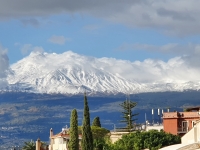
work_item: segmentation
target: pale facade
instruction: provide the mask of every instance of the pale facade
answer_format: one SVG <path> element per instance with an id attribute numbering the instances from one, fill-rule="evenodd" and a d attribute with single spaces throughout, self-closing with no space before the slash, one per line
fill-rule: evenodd
<path id="1" fill-rule="evenodd" d="M 110 139 L 112 143 L 114 143 L 123 137 L 122 136 L 122 135 L 129 134 L 129 132 L 110 132 Z"/>
<path id="2" fill-rule="evenodd" d="M 154 125 L 150 126 L 146 126 L 146 131 L 153 130 L 159 130 L 157 131 L 163 130 L 163 125 Z"/>
<path id="3" fill-rule="evenodd" d="M 181 142 L 187 144 L 196 143 L 200 143 L 200 120 L 196 121 L 193 128 L 186 134 L 181 138 Z"/>
<path id="4" fill-rule="evenodd" d="M 64 128 L 60 133 L 54 135 L 53 133 L 53 129 L 50 129 L 50 141 L 49 150 L 69 150 L 69 146 L 68 148 L 70 136 L 69 134 L 69 130 L 68 128 Z M 81 140 L 81 135 L 79 135 L 79 140 Z"/>

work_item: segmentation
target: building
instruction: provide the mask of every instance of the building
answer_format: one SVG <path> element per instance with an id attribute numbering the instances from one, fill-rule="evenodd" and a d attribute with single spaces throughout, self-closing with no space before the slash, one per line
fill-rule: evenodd
<path id="1" fill-rule="evenodd" d="M 199 120 L 200 116 L 200 106 L 196 107 L 187 108 L 184 112 L 176 112 L 178 111 L 172 112 L 167 112 L 163 113 L 163 121 L 164 131 L 171 134 L 183 136 L 184 135 L 193 128 L 197 120 Z"/>
<path id="2" fill-rule="evenodd" d="M 69 132 L 69 128 L 65 127 L 67 128 L 63 128 L 61 132 L 57 134 L 54 135 L 53 133 L 53 129 L 50 129 L 50 141 L 49 150 L 69 150 L 68 146 L 70 137 Z M 80 140 L 80 143 L 82 138 L 80 134 L 79 136 L 79 142 Z"/>
<path id="3" fill-rule="evenodd" d="M 145 131 L 154 130 L 158 130 L 159 131 L 163 130 L 163 125 L 161 124 L 155 124 L 153 125 L 147 125 Z"/>
<path id="4" fill-rule="evenodd" d="M 122 138 L 123 135 L 128 134 L 130 133 L 128 132 L 121 132 L 111 131 L 110 133 L 110 137 L 111 143 L 115 143 L 117 141 Z"/>
<path id="5" fill-rule="evenodd" d="M 196 149 L 200 150 L 200 120 L 197 120 L 194 124 L 193 128 L 188 132 L 181 138 L 181 144 L 177 144 L 165 147 L 160 149 L 161 150 L 198 150 Z"/>

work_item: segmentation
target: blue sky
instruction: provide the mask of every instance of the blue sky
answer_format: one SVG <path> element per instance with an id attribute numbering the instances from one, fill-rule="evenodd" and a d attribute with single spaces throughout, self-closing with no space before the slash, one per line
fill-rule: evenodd
<path id="1" fill-rule="evenodd" d="M 12 19 L 5 22 L 1 22 L 0 26 L 2 30 L 1 31 L 0 40 L 2 46 L 8 49 L 8 56 L 11 64 L 22 58 L 26 56 L 32 51 L 34 47 L 41 47 L 45 51 L 50 53 L 52 52 L 61 53 L 65 51 L 70 50 L 77 53 L 97 57 L 113 57 L 119 59 L 124 59 L 132 61 L 137 60 L 143 60 L 147 58 L 151 58 L 162 59 L 166 60 L 172 55 L 165 54 L 158 52 L 149 52 L 148 50 L 142 49 L 136 50 L 138 49 L 130 47 L 133 44 L 139 44 L 156 45 L 161 46 L 173 42 L 177 43 L 179 39 L 173 37 L 169 37 L 159 33 L 158 31 L 137 28 L 131 28 L 119 23 L 111 23 L 104 20 L 85 15 L 83 16 L 77 14 L 74 16 L 64 15 L 60 15 L 49 17 L 47 21 L 51 21 L 56 23 L 51 24 L 45 23 L 38 26 L 34 26 L 30 24 L 26 25 L 21 22 L 17 20 Z M 26 45 L 31 45 L 32 48 L 23 51 L 23 47 Z M 50 40 L 52 37 L 56 37 L 54 39 Z M 71 20 L 68 24 L 67 20 Z"/>
<path id="2" fill-rule="evenodd" d="M 104 0 L 99 1 L 89 0 L 80 1 L 78 0 L 52 0 L 46 1 L 36 0 L 32 1 L 22 0 L 0 0 L 0 79 L 0 85 L 6 85 L 7 81 L 7 71 L 11 65 L 27 56 L 33 51 L 37 51 L 51 53 L 63 53 L 69 50 L 82 55 L 90 56 L 100 58 L 104 57 L 120 59 L 141 64 L 137 75 L 145 74 L 144 82 L 152 74 L 152 80 L 157 74 L 162 79 L 165 73 L 167 81 L 181 80 L 181 82 L 185 82 L 193 80 L 195 81 L 199 80 L 200 70 L 200 17 L 200 1 L 196 0 L 178 0 L 174 1 L 168 0 L 129 0 L 125 1 L 113 0 L 108 1 Z M 148 67 L 150 73 L 146 73 Z M 154 69 L 158 71 L 152 73 Z"/>
<path id="3" fill-rule="evenodd" d="M 8 0 L 6 1 L 0 0 L 1 4 L 0 9 L 0 37 L 1 51 L 5 51 L 9 59 L 9 64 L 13 64 L 24 57 L 30 54 L 31 51 L 40 51 L 60 53 L 70 50 L 79 54 L 97 57 L 110 57 L 134 61 L 138 60 L 143 61 L 146 59 L 159 59 L 165 61 L 177 56 L 189 55 L 195 51 L 199 46 L 200 39 L 199 36 L 200 31 L 199 27 L 200 23 L 200 18 L 197 14 L 199 13 L 198 6 L 199 1 L 195 0 L 188 1 L 186 0 L 180 0 L 174 1 L 166 0 L 154 1 L 156 0 L 138 1 L 128 1 L 124 2 L 112 0 L 108 2 L 104 0 L 100 2 L 89 0 L 82 2 L 77 0 L 71 1 L 61 0 L 57 1 L 53 0 L 47 2 L 36 0 L 32 2 L 24 0 L 18 0 L 14 1 Z"/>

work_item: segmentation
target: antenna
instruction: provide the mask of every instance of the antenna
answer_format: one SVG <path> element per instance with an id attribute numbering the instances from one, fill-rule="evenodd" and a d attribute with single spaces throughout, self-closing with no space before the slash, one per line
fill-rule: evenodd
<path id="1" fill-rule="evenodd" d="M 163 125 L 163 117 L 164 109 L 162 109 L 161 122 Z"/>
<path id="2" fill-rule="evenodd" d="M 152 124 L 154 124 L 154 109 L 152 109 Z"/>
<path id="3" fill-rule="evenodd" d="M 158 107 L 158 122 L 160 125 L 160 109 Z"/>

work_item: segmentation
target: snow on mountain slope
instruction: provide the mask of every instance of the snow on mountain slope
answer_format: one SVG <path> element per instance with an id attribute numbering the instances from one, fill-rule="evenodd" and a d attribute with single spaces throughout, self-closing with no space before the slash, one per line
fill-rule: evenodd
<path id="1" fill-rule="evenodd" d="M 20 83 L 27 84 L 27 87 L 32 87 L 32 90 L 39 92 L 46 93 L 64 93 L 75 94 L 84 92 L 86 90 L 90 92 L 107 92 L 105 93 L 131 92 L 135 90 L 137 84 L 137 88 L 141 86 L 133 81 L 128 81 L 119 75 L 116 75 L 109 72 L 109 70 L 103 70 L 102 67 L 107 64 L 102 64 L 98 59 L 91 57 L 87 57 L 79 55 L 70 51 L 62 54 L 54 54 L 56 53 L 51 54 L 43 53 L 45 54 L 37 53 L 32 53 L 27 57 L 23 59 L 15 64 L 11 66 L 13 73 L 8 76 L 9 84 L 13 86 Z"/>
<path id="2" fill-rule="evenodd" d="M 83 93 L 85 90 L 89 93 L 105 93 L 109 94 L 122 93 L 153 92 L 158 91 L 177 91 L 189 89 L 193 89 L 198 90 L 200 86 L 200 81 L 183 81 L 183 78 L 179 78 L 179 80 L 174 79 L 173 77 L 164 75 L 166 70 L 168 69 L 173 62 L 166 63 L 159 61 L 155 62 L 151 60 L 146 60 L 143 62 L 132 62 L 124 60 L 119 60 L 112 58 L 97 58 L 80 55 L 69 51 L 62 54 L 33 52 L 27 57 L 19 61 L 11 66 L 11 70 L 7 78 L 9 85 L 8 90 L 27 90 L 30 92 L 49 93 L 53 93 L 74 94 Z M 182 64 L 181 60 L 177 64 L 179 68 Z M 176 58 L 177 60 L 170 60 L 175 62 L 180 59 Z"/>

